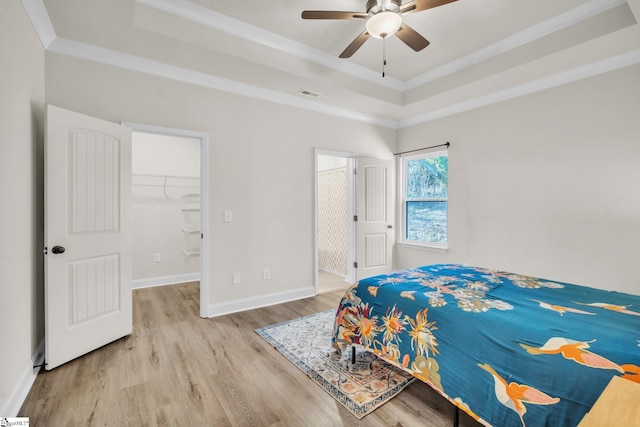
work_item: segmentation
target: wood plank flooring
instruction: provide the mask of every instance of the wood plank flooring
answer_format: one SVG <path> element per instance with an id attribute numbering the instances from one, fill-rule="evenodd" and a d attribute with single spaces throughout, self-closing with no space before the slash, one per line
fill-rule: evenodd
<path id="1" fill-rule="evenodd" d="M 274 426 L 451 426 L 454 414 L 453 406 L 423 383 L 416 381 L 392 400 L 359 421 L 269 344 L 253 331 L 258 328 L 336 307 L 343 292 L 329 293 L 306 299 L 211 319 L 200 319 L 199 314 L 199 292 L 198 283 L 134 290 L 134 330 L 132 334 L 53 370 L 40 372 L 18 415 L 30 418 L 30 426 Z M 462 413 L 460 426 L 475 427 L 480 425 Z"/>
<path id="2" fill-rule="evenodd" d="M 318 293 L 321 294 L 332 292 L 336 292 L 341 289 L 342 293 L 351 285 L 345 281 L 344 278 L 338 275 L 326 272 L 327 271 L 318 270 Z"/>

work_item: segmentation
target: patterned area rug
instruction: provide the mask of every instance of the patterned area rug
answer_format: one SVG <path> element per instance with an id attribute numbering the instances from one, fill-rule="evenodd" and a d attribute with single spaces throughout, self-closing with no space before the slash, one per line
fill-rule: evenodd
<path id="1" fill-rule="evenodd" d="M 382 360 L 368 352 L 357 349 L 355 366 L 351 364 L 351 350 L 347 349 L 339 359 L 330 345 L 335 314 L 335 309 L 327 311 L 255 330 L 260 335 L 359 419 L 370 413 L 395 396 L 415 378 Z"/>

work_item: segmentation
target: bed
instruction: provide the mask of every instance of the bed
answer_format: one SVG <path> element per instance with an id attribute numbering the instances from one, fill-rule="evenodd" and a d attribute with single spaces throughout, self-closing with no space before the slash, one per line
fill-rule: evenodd
<path id="1" fill-rule="evenodd" d="M 403 369 L 423 381 L 482 424 L 497 426 L 577 426 L 614 375 L 640 383 L 640 296 L 607 291 L 482 268 L 452 264 L 439 264 L 400 271 L 363 280 L 348 290 L 340 301 L 334 327 L 333 344 L 340 352 L 349 346 L 358 346 Z"/>

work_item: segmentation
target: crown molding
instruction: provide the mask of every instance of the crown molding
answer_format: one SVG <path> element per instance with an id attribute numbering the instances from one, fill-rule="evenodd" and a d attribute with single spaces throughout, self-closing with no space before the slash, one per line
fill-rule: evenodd
<path id="1" fill-rule="evenodd" d="M 420 86 L 432 81 L 460 71 L 464 69 L 497 56 L 508 51 L 626 3 L 628 0 L 591 0 L 577 7 L 546 20 L 479 50 L 438 67 L 430 71 L 403 82 L 389 77 L 382 78 L 380 74 L 350 62 L 337 58 L 322 51 L 246 23 L 185 0 L 135 0 L 137 2 L 207 26 L 284 52 L 395 90 L 403 92 Z"/>
<path id="2" fill-rule="evenodd" d="M 228 33 L 233 35 L 304 59 L 394 90 L 403 91 L 405 86 L 402 81 L 388 77 L 383 78 L 379 73 L 345 60 L 339 58 L 317 49 L 225 15 L 205 7 L 197 5 L 185 0 L 136 0 L 136 2 L 198 23 L 214 29 Z"/>
<path id="3" fill-rule="evenodd" d="M 47 11 L 42 0 L 21 0 L 23 6 L 44 48 L 47 49 L 50 45 L 57 37 L 53 26 L 51 22 Z"/>
<path id="4" fill-rule="evenodd" d="M 394 129 L 405 128 L 536 92 L 632 65 L 640 63 L 640 49 L 558 73 L 507 89 L 498 91 L 403 120 L 393 120 L 323 103 L 305 98 L 255 86 L 172 65 L 79 42 L 57 37 L 42 0 L 21 0 L 24 7 L 44 47 L 48 51 L 178 81 L 244 96 L 282 104 L 356 121 Z M 611 8 L 625 0 L 591 0 L 589 10 L 593 11 L 596 3 L 602 7 L 607 3 Z M 582 15 L 593 13 L 585 10 Z M 158 0 L 135 0 L 145 2 Z"/>
<path id="5" fill-rule="evenodd" d="M 628 2 L 624 0 L 590 0 L 590 1 L 568 11 L 553 17 L 503 39 L 495 43 L 478 50 L 406 81 L 404 85 L 404 90 L 409 90 L 475 65 L 550 34 L 616 7 Z"/>
<path id="6" fill-rule="evenodd" d="M 235 81 L 196 71 L 107 49 L 62 38 L 57 38 L 50 44 L 48 51 L 143 73 L 156 76 L 248 97 L 269 101 L 348 119 L 395 129 L 397 128 L 397 122 L 392 120 L 361 113 L 357 111 L 326 104 L 300 97 Z"/>
<path id="7" fill-rule="evenodd" d="M 640 49 L 630 52 L 571 69 L 552 75 L 496 92 L 459 103 L 431 112 L 398 122 L 399 129 L 408 127 L 478 108 L 559 86 L 629 66 L 640 64 Z"/>

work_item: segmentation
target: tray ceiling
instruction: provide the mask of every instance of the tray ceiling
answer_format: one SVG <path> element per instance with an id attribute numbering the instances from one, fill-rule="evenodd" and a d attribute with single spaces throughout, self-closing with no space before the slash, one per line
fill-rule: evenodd
<path id="1" fill-rule="evenodd" d="M 302 20 L 301 10 L 329 10 L 364 11 L 366 0 L 129 0 L 116 2 L 109 0 L 22 0 L 47 49 L 53 52 L 81 57 L 250 96 L 254 96 L 391 127 L 402 127 L 575 80 L 640 62 L 639 0 L 544 0 L 535 2 L 520 0 L 461 0 L 432 9 L 404 16 L 405 22 L 432 42 L 426 49 L 416 53 L 394 37 L 387 41 L 386 78 L 382 77 L 382 40 L 371 38 L 349 59 L 339 59 L 338 55 L 365 28 L 362 20 Z M 321 96 L 310 97 L 299 94 L 302 89 Z"/>

